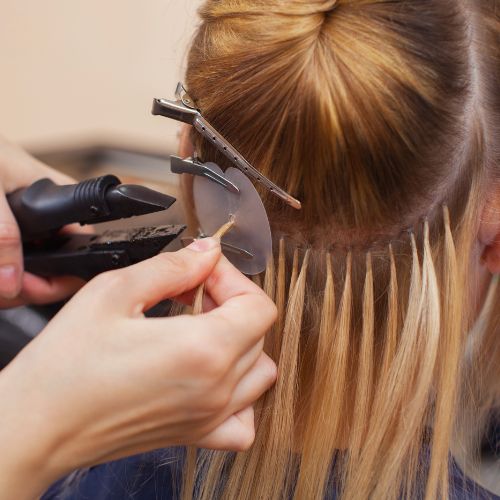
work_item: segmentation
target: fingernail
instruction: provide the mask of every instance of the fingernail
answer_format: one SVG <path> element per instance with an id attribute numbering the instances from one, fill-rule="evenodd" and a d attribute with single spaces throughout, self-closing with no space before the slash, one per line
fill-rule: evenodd
<path id="1" fill-rule="evenodd" d="M 18 295 L 19 291 L 19 287 L 18 272 L 16 266 L 12 265 L 4 265 L 0 267 L 0 294 L 3 298 L 8 299 L 14 298 Z"/>
<path id="2" fill-rule="evenodd" d="M 200 252 L 206 252 L 212 250 L 220 245 L 219 240 L 211 237 L 203 238 L 196 240 L 187 247 L 189 249 L 193 251 Z"/>

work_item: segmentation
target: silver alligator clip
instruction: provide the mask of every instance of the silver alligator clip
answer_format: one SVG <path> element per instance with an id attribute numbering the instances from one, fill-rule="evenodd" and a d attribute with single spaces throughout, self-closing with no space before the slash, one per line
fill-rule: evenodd
<path id="1" fill-rule="evenodd" d="M 178 82 L 176 89 L 175 94 L 177 101 L 181 101 L 184 105 L 192 109 L 194 109 L 198 111 L 194 102 L 194 101 L 189 95 L 182 82 Z"/>
<path id="2" fill-rule="evenodd" d="M 177 156 L 172 155 L 170 158 L 171 162 L 171 169 L 172 173 L 181 174 L 185 173 L 205 177 L 215 182 L 234 194 L 238 194 L 241 192 L 236 185 L 217 172 L 213 171 L 208 164 L 200 162 L 199 160 L 190 158 L 183 159 Z"/>
<path id="3" fill-rule="evenodd" d="M 153 103 L 152 114 L 162 116 L 193 125 L 195 117 L 201 114 L 195 109 L 187 106 L 181 101 L 172 101 L 165 99 L 154 99 Z"/>
<path id="4" fill-rule="evenodd" d="M 154 99 L 152 111 L 153 115 L 160 115 L 166 117 L 192 125 L 199 133 L 209 141 L 225 156 L 230 160 L 233 165 L 245 174 L 264 186 L 269 191 L 280 198 L 295 209 L 300 209 L 301 205 L 300 201 L 296 199 L 268 179 L 256 169 L 204 118 L 192 99 L 187 92 L 182 83 L 178 83 L 176 91 L 177 102 L 164 99 Z"/>

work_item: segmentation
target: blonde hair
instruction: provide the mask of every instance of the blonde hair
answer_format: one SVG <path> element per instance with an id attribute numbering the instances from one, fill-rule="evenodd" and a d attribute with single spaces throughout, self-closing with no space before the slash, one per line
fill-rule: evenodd
<path id="1" fill-rule="evenodd" d="M 262 192 L 275 234 L 275 254 L 264 276 L 264 289 L 278 303 L 279 319 L 267 338 L 265 349 L 278 363 L 279 376 L 275 387 L 257 404 L 257 439 L 249 452 L 234 454 L 206 451 L 190 452 L 184 478 L 183 497 L 241 499 L 322 498 L 334 490 L 343 498 L 447 497 L 449 460 L 452 437 L 479 405 L 486 411 L 499 396 L 488 390 L 465 392 L 465 380 L 481 379 L 470 371 L 481 359 L 488 381 L 500 364 L 500 353 L 492 339 L 498 327 L 491 319 L 482 347 L 476 348 L 472 364 L 465 367 L 467 334 L 471 326 L 470 276 L 485 184 L 495 176 L 499 159 L 499 126 L 500 22 L 494 1 L 483 0 L 474 7 L 464 0 L 310 0 L 207 0 L 200 11 L 202 22 L 190 51 L 187 75 L 188 90 L 205 115 L 258 169 L 304 202 L 299 214 Z M 192 136 L 201 157 L 227 168 L 227 162 L 210 144 Z"/>

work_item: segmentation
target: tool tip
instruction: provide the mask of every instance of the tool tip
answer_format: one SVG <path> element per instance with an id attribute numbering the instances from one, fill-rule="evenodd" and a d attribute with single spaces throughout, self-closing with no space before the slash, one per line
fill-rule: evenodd
<path id="1" fill-rule="evenodd" d="M 294 209 L 301 210 L 302 206 L 301 202 L 298 200 L 289 195 L 288 195 L 285 201 L 286 201 L 288 205 L 294 208 Z"/>

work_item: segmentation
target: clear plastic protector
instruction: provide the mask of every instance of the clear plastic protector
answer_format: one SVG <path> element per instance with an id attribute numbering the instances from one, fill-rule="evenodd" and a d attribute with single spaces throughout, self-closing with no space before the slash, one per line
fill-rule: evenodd
<path id="1" fill-rule="evenodd" d="M 252 183 L 242 172 L 235 168 L 228 168 L 225 173 L 214 163 L 207 163 L 206 165 L 235 184 L 241 190 L 239 194 L 232 193 L 218 184 L 204 177 L 195 176 L 193 190 L 196 212 L 203 232 L 208 235 L 214 234 L 221 226 L 229 221 L 232 214 L 235 218 L 235 226 L 221 239 L 225 246 L 223 250 L 226 257 L 243 273 L 249 275 L 256 275 L 265 270 L 268 260 L 272 253 L 272 242 L 270 226 L 266 211 L 259 195 Z"/>

